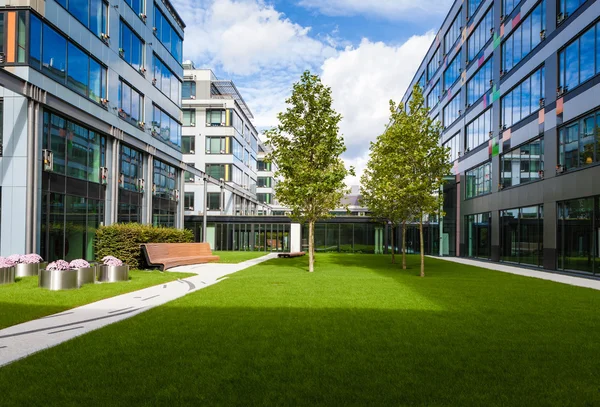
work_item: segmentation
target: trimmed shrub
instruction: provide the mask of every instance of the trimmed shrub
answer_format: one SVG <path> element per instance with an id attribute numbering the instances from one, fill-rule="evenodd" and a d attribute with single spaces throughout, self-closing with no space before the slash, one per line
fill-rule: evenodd
<path id="1" fill-rule="evenodd" d="M 195 241 L 192 231 L 173 228 L 161 227 L 155 227 L 151 225 L 144 225 L 133 223 L 128 224 L 115 224 L 98 228 L 96 232 L 95 255 L 98 261 L 106 256 L 113 256 L 119 258 L 133 269 L 146 268 L 148 267 L 141 249 L 141 244 L 148 243 L 186 243 Z"/>

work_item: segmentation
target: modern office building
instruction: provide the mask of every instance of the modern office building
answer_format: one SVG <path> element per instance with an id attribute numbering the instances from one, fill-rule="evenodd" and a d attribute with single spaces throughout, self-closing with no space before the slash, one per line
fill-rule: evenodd
<path id="1" fill-rule="evenodd" d="M 37 252 L 49 260 L 82 258 L 93 259 L 94 234 L 97 227 L 118 222 L 134 222 L 183 227 L 183 200 L 179 196 L 184 184 L 181 148 L 181 120 L 180 97 L 183 78 L 182 47 L 185 24 L 168 0 L 145 1 L 131 0 L 5 0 L 0 8 L 0 87 L 2 123 L 2 155 L 0 161 L 1 213 L 0 231 L 1 255 Z"/>
<path id="2" fill-rule="evenodd" d="M 445 187 L 445 218 L 440 221 L 440 254 L 470 257 L 503 262 L 517 263 L 549 270 L 571 271 L 600 274 L 600 94 L 600 1 L 530 0 L 467 0 L 454 3 L 402 101 L 409 102 L 415 82 L 421 85 L 430 114 L 442 122 L 444 129 L 440 142 L 449 147 L 455 175 Z"/>

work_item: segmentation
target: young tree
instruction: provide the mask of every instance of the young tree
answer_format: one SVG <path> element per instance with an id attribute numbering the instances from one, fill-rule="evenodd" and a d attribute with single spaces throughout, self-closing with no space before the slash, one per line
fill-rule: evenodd
<path id="1" fill-rule="evenodd" d="M 323 84 L 318 76 L 305 71 L 302 76 L 300 82 L 294 84 L 292 95 L 286 101 L 288 106 L 285 112 L 278 114 L 279 126 L 266 132 L 268 144 L 273 148 L 266 160 L 276 162 L 278 169 L 276 175 L 280 180 L 275 187 L 275 192 L 280 202 L 291 210 L 291 217 L 303 223 L 309 223 L 309 272 L 314 272 L 314 224 L 319 219 L 329 217 L 329 212 L 339 206 L 341 200 L 348 191 L 344 181 L 348 175 L 354 175 L 353 168 L 346 168 L 340 156 L 346 149 L 343 139 L 339 134 L 339 123 L 342 117 L 332 107 L 331 89 Z"/>

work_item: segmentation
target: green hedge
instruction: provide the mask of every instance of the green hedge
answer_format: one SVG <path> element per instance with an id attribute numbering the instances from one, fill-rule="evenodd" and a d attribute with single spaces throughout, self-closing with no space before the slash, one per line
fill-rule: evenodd
<path id="1" fill-rule="evenodd" d="M 96 232 L 95 254 L 98 262 L 105 256 L 109 255 L 117 257 L 134 269 L 148 268 L 143 254 L 140 245 L 146 243 L 177 243 L 194 242 L 194 237 L 192 231 L 179 229 L 129 223 L 130 224 L 118 224 L 100 227 Z"/>

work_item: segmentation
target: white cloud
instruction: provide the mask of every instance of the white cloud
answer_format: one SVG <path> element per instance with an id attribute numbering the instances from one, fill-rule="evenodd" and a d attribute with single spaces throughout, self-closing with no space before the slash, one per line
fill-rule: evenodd
<path id="1" fill-rule="evenodd" d="M 422 36 L 414 36 L 398 47 L 390 46 L 380 42 L 371 42 L 365 38 L 357 48 L 348 48 L 335 57 L 327 59 L 322 66 L 322 81 L 331 87 L 334 100 L 334 108 L 344 116 L 340 126 L 348 150 L 345 155 L 346 162 L 357 167 L 356 177 L 346 181 L 356 185 L 368 159 L 369 143 L 384 131 L 389 118 L 389 99 L 399 101 L 408 87 L 419 65 L 435 36 L 432 31 Z"/>
<path id="2" fill-rule="evenodd" d="M 369 15 L 391 19 L 407 21 L 414 21 L 431 14 L 445 14 L 452 2 L 451 0 L 422 0 L 418 1 L 410 0 L 380 0 L 376 1 L 354 0 L 300 0 L 299 5 L 312 9 L 316 9 L 323 14 L 331 16 Z"/>

